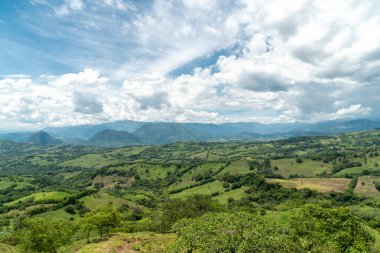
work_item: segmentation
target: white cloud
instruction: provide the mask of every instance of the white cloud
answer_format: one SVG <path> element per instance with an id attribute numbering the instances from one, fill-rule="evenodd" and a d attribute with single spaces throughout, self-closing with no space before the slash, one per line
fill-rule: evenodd
<path id="1" fill-rule="evenodd" d="M 83 10 L 85 6 L 82 0 L 65 0 L 64 4 L 63 4 L 57 9 L 56 10 L 57 15 L 62 16 L 64 16 L 70 14 L 70 12 L 75 11 L 79 11 Z"/>
<path id="2" fill-rule="evenodd" d="M 129 3 L 125 0 L 103 0 L 103 3 L 107 6 L 109 6 L 123 11 L 132 10 L 136 10 L 136 8 L 130 3 Z"/>
<path id="3" fill-rule="evenodd" d="M 101 0 L 93 2 L 70 0 L 61 5 L 64 15 L 81 11 L 82 15 L 77 15 L 79 26 L 65 27 L 58 26 L 57 34 L 79 46 L 80 57 L 71 56 L 85 71 L 54 76 L 45 76 L 33 81 L 23 76 L 10 76 L 0 81 L 1 109 L 0 117 L 19 122 L 60 125 L 97 122 L 123 119 L 169 121 L 199 121 L 203 122 L 244 121 L 277 122 L 312 121 L 350 117 L 379 116 L 380 90 L 380 45 L 380 26 L 379 3 L 375 1 L 333 1 L 297 0 L 290 3 L 282 1 L 247 0 L 233 1 L 202 1 L 194 0 L 172 1 L 154 1 L 149 8 L 141 10 L 121 0 Z M 211 56 L 217 52 L 221 55 L 212 66 L 200 67 L 175 77 L 167 75 L 173 70 L 200 57 Z M 105 14 L 99 13 L 100 6 L 112 7 Z M 124 11 L 126 16 L 120 16 L 112 8 Z M 44 2 L 34 0 L 35 5 Z"/>

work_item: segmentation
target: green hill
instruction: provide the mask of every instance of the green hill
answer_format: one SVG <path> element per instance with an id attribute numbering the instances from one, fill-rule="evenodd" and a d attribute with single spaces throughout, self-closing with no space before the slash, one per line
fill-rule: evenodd
<path id="1" fill-rule="evenodd" d="M 29 142 L 38 145 L 52 145 L 63 144 L 63 141 L 59 139 L 51 137 L 48 133 L 43 131 L 40 131 L 33 134 L 29 137 L 27 142 Z"/>
<path id="2" fill-rule="evenodd" d="M 295 236 L 291 241 L 301 242 L 315 238 L 312 229 L 308 230 L 310 237 L 301 238 L 296 226 L 293 213 L 309 216 L 316 210 L 332 213 L 339 222 L 325 222 L 320 216 L 313 219 L 323 225 L 320 232 L 324 239 L 317 242 L 313 252 L 343 252 L 338 250 L 330 250 L 336 247 L 323 226 L 334 231 L 345 229 L 349 236 L 354 236 L 356 228 L 364 228 L 365 248 L 357 252 L 379 252 L 366 250 L 372 247 L 378 247 L 380 237 L 377 231 L 380 222 L 377 216 L 380 211 L 380 130 L 331 136 L 301 137 L 263 142 L 178 142 L 162 145 L 145 145 L 118 147 L 55 145 L 38 145 L 0 141 L 0 167 L 2 171 L 0 178 L 0 217 L 3 247 L 13 249 L 20 248 L 23 241 L 34 239 L 20 236 L 30 236 L 35 229 L 48 238 L 55 237 L 62 231 L 73 237 L 56 252 L 170 252 L 166 243 L 162 244 L 160 240 L 169 240 L 173 247 L 187 239 L 172 226 L 183 218 L 190 218 L 195 220 L 182 220 L 183 232 L 189 231 L 189 242 L 201 243 L 192 231 L 202 231 L 203 217 L 204 213 L 210 225 L 223 230 L 218 224 L 228 218 L 234 225 L 235 213 L 244 212 L 242 217 L 254 218 L 252 221 L 264 222 L 259 228 L 278 226 L 277 221 Z M 155 127 L 143 128 L 136 131 L 154 137 L 156 142 L 168 140 L 194 140 L 203 134 L 199 131 L 194 131 L 178 124 L 155 124 Z M 98 136 L 101 142 L 111 141 L 136 141 L 137 136 L 121 131 L 101 131 Z M 102 228 L 97 227 L 97 218 L 112 219 Z M 271 236 L 272 231 L 255 231 L 255 223 L 249 223 L 255 233 Z M 213 240 L 211 231 L 204 231 L 203 240 Z M 360 241 L 349 237 L 347 244 L 361 246 Z M 285 235 L 280 228 L 273 235 L 275 240 Z M 344 219 L 354 222 L 352 227 L 338 227 L 345 223 Z M 325 247 L 323 240 L 330 240 L 329 251 L 317 247 Z M 259 214 L 264 220 L 259 220 L 247 213 Z M 374 243 L 366 233 L 367 229 L 374 237 Z M 303 209 L 306 204 L 313 204 L 312 209 Z M 249 249 L 254 241 L 247 241 Z M 162 136 L 153 132 L 166 132 Z M 206 249 L 194 252 L 211 252 Z M 187 224 L 201 226 L 191 228 Z"/>
<path id="3" fill-rule="evenodd" d="M 123 146 L 141 144 L 141 142 L 139 138 L 132 134 L 124 131 L 119 131 L 107 129 L 98 132 L 86 142 L 86 144 L 91 145 L 107 146 L 114 147 L 119 147 Z"/>
<path id="4" fill-rule="evenodd" d="M 134 134 L 141 140 L 145 143 L 161 144 L 172 143 L 182 141 L 198 141 L 207 140 L 207 135 L 202 132 L 192 129 L 180 124 L 170 123 L 155 123 L 153 124 L 148 124 L 144 125 L 135 131 Z"/>

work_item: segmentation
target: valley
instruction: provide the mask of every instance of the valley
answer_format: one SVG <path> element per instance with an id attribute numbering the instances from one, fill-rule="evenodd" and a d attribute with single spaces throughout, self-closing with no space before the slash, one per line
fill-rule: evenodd
<path id="1" fill-rule="evenodd" d="M 379 247 L 380 209 L 380 130 L 373 130 L 332 136 L 300 137 L 263 142 L 183 142 L 161 145 L 143 145 L 115 148 L 87 146 L 53 145 L 44 146 L 6 141 L 0 141 L 0 204 L 1 239 L 5 252 L 16 252 L 20 248 L 17 237 L 17 225 L 29 220 L 40 218 L 51 220 L 59 219 L 71 226 L 79 226 L 89 212 L 110 206 L 115 209 L 121 220 L 106 233 L 111 235 L 101 240 L 94 229 L 89 235 L 90 245 L 85 240 L 86 229 L 78 229 L 68 243 L 59 248 L 60 252 L 112 252 L 160 252 L 169 252 L 177 240 L 171 225 L 180 218 L 181 209 L 175 205 L 176 201 L 185 200 L 191 202 L 191 198 L 203 196 L 216 205 L 219 212 L 231 212 L 248 211 L 280 222 L 288 222 L 290 214 L 306 204 L 315 204 L 327 208 L 347 208 L 375 236 L 373 247 Z M 177 210 L 176 218 L 164 218 L 167 203 L 172 203 Z M 161 239 L 150 239 L 145 242 L 147 238 L 165 237 L 170 243 L 160 244 Z M 198 217 L 193 215 L 187 216 L 182 217 Z"/>

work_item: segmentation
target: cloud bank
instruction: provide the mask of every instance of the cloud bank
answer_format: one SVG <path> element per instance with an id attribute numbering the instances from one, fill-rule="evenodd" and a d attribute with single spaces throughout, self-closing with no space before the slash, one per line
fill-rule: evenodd
<path id="1" fill-rule="evenodd" d="M 32 22 L 25 25 L 39 36 L 46 36 L 47 41 L 53 38 L 65 41 L 66 52 L 48 52 L 66 61 L 75 72 L 55 74 L 40 73 L 33 79 L 23 75 L 15 76 L 5 72 L 0 80 L 0 119 L 6 124 L 2 128 L 35 126 L 84 124 L 126 119 L 151 121 L 203 122 L 256 121 L 265 123 L 326 120 L 344 118 L 379 117 L 380 95 L 380 24 L 379 3 L 375 1 L 331 1 L 327 2 L 307 0 L 294 1 L 290 4 L 283 1 L 199 1 L 195 0 L 146 2 L 142 1 L 102 0 L 92 1 L 68 0 L 57 6 L 50 1 L 34 0 L 32 5 L 36 8 L 49 10 L 48 14 L 40 14 L 39 19 L 52 21 L 37 28 Z"/>

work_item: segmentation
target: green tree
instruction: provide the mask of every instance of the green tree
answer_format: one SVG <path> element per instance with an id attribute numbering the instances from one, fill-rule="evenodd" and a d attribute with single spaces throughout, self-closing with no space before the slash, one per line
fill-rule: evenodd
<path id="1" fill-rule="evenodd" d="M 160 229 L 164 231 L 170 230 L 173 224 L 177 221 L 183 218 L 191 218 L 200 216 L 207 212 L 218 211 L 222 209 L 221 205 L 216 201 L 212 200 L 211 197 L 203 195 L 193 195 L 183 199 L 173 199 L 166 202 L 162 207 L 162 213 Z"/>
<path id="2" fill-rule="evenodd" d="M 290 218 L 290 222 L 293 233 L 298 237 L 304 248 L 310 252 L 363 252 L 370 252 L 370 248 L 374 239 L 371 236 L 368 232 L 355 216 L 346 208 L 323 208 L 317 205 L 307 205 L 296 211 Z"/>
<path id="3" fill-rule="evenodd" d="M 196 250 L 200 252 L 231 253 L 255 253 L 259 252 L 272 253 L 293 253 L 302 252 L 300 245 L 289 233 L 289 228 L 279 224 L 267 218 L 264 218 L 258 215 L 244 212 L 236 213 L 209 213 L 197 218 L 191 219 L 183 219 L 176 223 L 173 227 L 178 236 L 177 246 L 179 250 L 186 250 L 190 253 Z"/>
<path id="4" fill-rule="evenodd" d="M 55 253 L 62 246 L 67 244 L 70 240 L 74 230 L 72 225 L 66 221 L 57 219 L 52 219 L 42 218 L 36 217 L 38 218 L 32 218 L 26 219 L 21 230 L 22 236 L 22 246 L 26 252 L 38 252 Z"/>
<path id="5" fill-rule="evenodd" d="M 98 208 L 86 213 L 83 217 L 79 223 L 80 228 L 85 231 L 86 231 L 87 235 L 87 241 L 89 241 L 90 234 L 92 230 L 97 230 L 101 239 L 105 233 L 109 233 L 110 229 L 118 226 L 120 222 L 119 214 L 116 210 L 112 205 L 108 205 L 103 207 Z"/>

